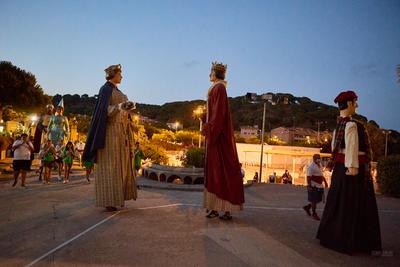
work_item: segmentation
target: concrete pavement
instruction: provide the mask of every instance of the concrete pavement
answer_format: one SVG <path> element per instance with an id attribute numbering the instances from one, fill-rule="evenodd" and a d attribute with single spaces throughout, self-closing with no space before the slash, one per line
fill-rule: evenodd
<path id="1" fill-rule="evenodd" d="M 32 179 L 28 179 L 29 189 L 11 188 L 10 182 L 0 182 L 0 266 L 26 266 L 34 262 L 33 266 L 298 266 L 399 266 L 400 236 L 400 200 L 378 196 L 383 244 L 384 250 L 395 255 L 386 257 L 374 257 L 364 254 L 352 256 L 344 255 L 322 247 L 314 237 L 319 223 L 304 214 L 300 207 L 305 204 L 306 191 L 303 187 L 270 184 L 256 185 L 245 189 L 246 203 L 244 211 L 235 215 L 231 222 L 204 218 L 205 212 L 201 207 L 202 193 L 194 191 L 163 190 L 152 188 L 141 188 L 138 201 L 128 201 L 123 209 L 116 213 L 108 213 L 94 206 L 94 184 L 88 184 L 77 169 L 71 183 L 66 185 L 58 183 L 43 185 Z"/>

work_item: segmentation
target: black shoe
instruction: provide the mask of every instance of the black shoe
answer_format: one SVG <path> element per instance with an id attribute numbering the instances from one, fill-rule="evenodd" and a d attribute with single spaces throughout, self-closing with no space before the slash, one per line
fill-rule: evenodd
<path id="1" fill-rule="evenodd" d="M 228 220 L 232 220 L 233 217 L 228 213 L 223 214 L 225 215 L 219 217 L 219 219 L 226 220 L 227 221 Z"/>
<path id="2" fill-rule="evenodd" d="M 309 205 L 307 205 L 303 207 L 303 210 L 308 214 L 306 215 L 311 216 L 311 211 L 310 213 L 311 206 Z"/>
<path id="3" fill-rule="evenodd" d="M 209 212 L 206 216 L 206 218 L 214 218 L 219 216 L 219 213 L 217 211 L 213 210 Z"/>
<path id="4" fill-rule="evenodd" d="M 13 187 L 15 187 L 18 181 L 19 180 L 15 180 L 12 186 Z"/>
<path id="5" fill-rule="evenodd" d="M 106 211 L 111 212 L 112 212 L 119 210 L 115 207 L 111 206 L 107 206 L 106 209 Z"/>

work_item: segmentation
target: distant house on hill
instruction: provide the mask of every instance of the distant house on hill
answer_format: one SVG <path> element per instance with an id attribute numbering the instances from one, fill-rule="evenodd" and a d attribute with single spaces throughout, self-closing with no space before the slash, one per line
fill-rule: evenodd
<path id="1" fill-rule="evenodd" d="M 240 129 L 240 136 L 246 139 L 249 138 L 256 137 L 258 136 L 258 132 L 259 130 L 258 125 L 254 125 L 256 126 L 241 126 Z"/>
<path id="2" fill-rule="evenodd" d="M 180 123 L 173 122 L 171 123 L 167 123 L 168 128 L 172 130 L 181 130 L 183 129 L 183 125 Z"/>
<path id="3" fill-rule="evenodd" d="M 318 134 L 317 131 L 308 128 L 292 127 L 277 127 L 279 128 L 272 129 L 271 132 L 271 137 L 273 138 L 277 138 L 287 143 L 302 142 L 316 142 Z"/>
<path id="4" fill-rule="evenodd" d="M 151 119 L 148 117 L 140 115 L 137 116 L 140 123 L 147 123 L 149 124 L 154 123 L 158 123 L 158 121 L 153 119 Z"/>

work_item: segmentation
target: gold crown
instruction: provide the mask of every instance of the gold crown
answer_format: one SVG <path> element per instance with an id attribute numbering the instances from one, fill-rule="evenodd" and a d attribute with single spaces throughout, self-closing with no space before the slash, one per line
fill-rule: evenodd
<path id="1" fill-rule="evenodd" d="M 221 71 L 225 73 L 227 69 L 227 65 L 225 65 L 221 63 L 219 63 L 215 61 L 216 62 L 212 62 L 212 70 L 216 70 Z"/>
<path id="2" fill-rule="evenodd" d="M 116 64 L 118 65 L 112 65 L 105 69 L 104 71 L 108 74 L 110 73 L 114 73 L 118 71 L 122 71 L 122 67 L 121 64 Z"/>

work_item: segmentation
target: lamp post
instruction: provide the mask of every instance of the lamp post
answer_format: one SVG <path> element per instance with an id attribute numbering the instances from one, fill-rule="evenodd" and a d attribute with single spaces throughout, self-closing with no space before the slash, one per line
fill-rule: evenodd
<path id="1" fill-rule="evenodd" d="M 179 123 L 177 120 L 175 123 L 175 128 L 177 134 L 178 125 L 179 127 Z"/>
<path id="2" fill-rule="evenodd" d="M 266 101 L 264 101 L 263 112 L 263 120 L 262 124 L 261 139 L 261 147 L 260 164 L 260 172 L 259 181 L 261 184 L 262 178 L 263 160 L 263 156 L 264 138 L 265 120 L 266 114 Z"/>
<path id="3" fill-rule="evenodd" d="M 32 129 L 35 124 L 38 120 L 38 117 L 34 114 L 30 116 L 31 125 L 30 123 L 29 128 L 29 132 L 31 136 L 32 134 Z"/>
<path id="4" fill-rule="evenodd" d="M 392 132 L 389 130 L 383 130 L 383 132 L 385 135 L 385 157 L 387 157 L 387 151 L 388 139 L 388 135 Z"/>
<path id="5" fill-rule="evenodd" d="M 199 138 L 198 147 L 201 148 L 201 139 L 202 123 L 202 119 L 203 109 L 202 107 L 198 107 L 194 112 L 195 114 L 195 118 L 196 116 L 199 120 L 200 125 L 199 128 Z"/>

